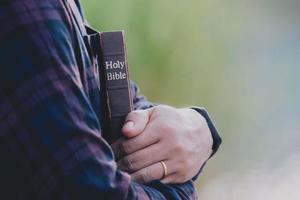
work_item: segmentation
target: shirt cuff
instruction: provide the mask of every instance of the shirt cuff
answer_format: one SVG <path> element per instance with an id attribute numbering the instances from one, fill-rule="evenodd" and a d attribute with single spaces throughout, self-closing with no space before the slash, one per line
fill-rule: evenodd
<path id="1" fill-rule="evenodd" d="M 222 140 L 219 134 L 217 129 L 214 124 L 211 118 L 205 108 L 201 107 L 190 107 L 190 108 L 195 110 L 204 117 L 207 123 L 209 128 L 212 135 L 213 140 L 212 153 L 210 157 L 212 157 L 217 151 L 219 147 L 222 142 Z"/>

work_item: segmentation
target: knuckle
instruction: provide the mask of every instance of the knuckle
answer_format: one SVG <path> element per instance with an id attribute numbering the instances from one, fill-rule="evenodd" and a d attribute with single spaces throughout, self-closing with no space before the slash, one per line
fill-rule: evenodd
<path id="1" fill-rule="evenodd" d="M 142 173 L 142 179 L 144 183 L 148 182 L 150 177 L 149 174 L 148 170 L 144 170 Z"/>
<path id="2" fill-rule="evenodd" d="M 145 183 L 148 181 L 148 174 L 147 170 L 142 170 L 138 175 L 138 179 L 140 182 Z"/>
<path id="3" fill-rule="evenodd" d="M 130 151 L 131 147 L 129 143 L 123 142 L 121 142 L 119 146 L 120 150 L 121 153 L 125 155 L 130 153 Z"/>
<path id="4" fill-rule="evenodd" d="M 134 170 L 134 160 L 130 157 L 127 157 L 123 158 L 123 165 L 125 165 L 126 169 L 128 169 L 130 171 Z"/>
<path id="5" fill-rule="evenodd" d="M 178 154 L 176 155 L 180 154 L 180 155 L 184 153 L 184 147 L 180 142 L 176 141 L 174 143 L 174 153 Z"/>

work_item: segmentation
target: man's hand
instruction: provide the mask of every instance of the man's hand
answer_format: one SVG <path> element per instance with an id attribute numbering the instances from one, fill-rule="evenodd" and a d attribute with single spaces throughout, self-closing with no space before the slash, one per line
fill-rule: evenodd
<path id="1" fill-rule="evenodd" d="M 165 183 L 183 183 L 193 178 L 207 159 L 208 159 L 212 152 L 212 136 L 205 120 L 201 115 L 194 110 L 188 108 L 178 109 L 167 106 L 157 106 L 150 109 L 134 111 L 128 114 L 125 125 L 122 130 L 124 137 L 115 142 L 112 146 L 117 159 L 119 168 L 131 174 L 132 180 L 140 182 L 148 182 L 152 180 L 161 179 L 164 175 L 163 165 L 159 162 L 163 160 L 167 168 L 167 175 L 161 180 Z"/>

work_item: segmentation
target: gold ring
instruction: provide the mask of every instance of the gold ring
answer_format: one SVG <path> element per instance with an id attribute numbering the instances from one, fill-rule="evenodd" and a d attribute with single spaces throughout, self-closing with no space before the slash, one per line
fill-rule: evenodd
<path id="1" fill-rule="evenodd" d="M 164 173 L 163 171 L 163 175 L 162 179 L 164 179 L 167 175 L 167 171 L 168 173 L 167 168 L 167 167 L 164 161 L 160 161 L 161 164 L 163 168 Z"/>

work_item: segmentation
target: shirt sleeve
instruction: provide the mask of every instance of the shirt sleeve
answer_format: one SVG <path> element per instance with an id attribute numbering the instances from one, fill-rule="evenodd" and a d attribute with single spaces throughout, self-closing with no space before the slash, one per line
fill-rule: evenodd
<path id="1" fill-rule="evenodd" d="M 65 13 L 62 1 L 18 1 L 0 4 L 0 21 L 3 22 L 0 31 L 0 126 L 1 150 L 13 160 L 2 160 L 7 166 L 11 165 L 24 175 L 27 183 L 19 188 L 15 188 L 14 192 L 24 195 L 29 199 L 109 199 L 138 199 L 197 199 L 192 181 L 178 185 L 166 185 L 157 180 L 145 185 L 131 182 L 129 175 L 118 170 L 109 145 L 102 139 L 98 119 L 84 90 L 73 50 L 72 27 Z M 28 191 L 20 191 L 24 188 Z"/>
<path id="2" fill-rule="evenodd" d="M 190 108 L 195 110 L 204 117 L 206 121 L 212 135 L 213 140 L 212 153 L 210 157 L 212 157 L 218 150 L 222 142 L 222 138 L 220 137 L 219 132 L 214 124 L 212 119 L 205 108 L 201 107 L 192 107 Z"/>

